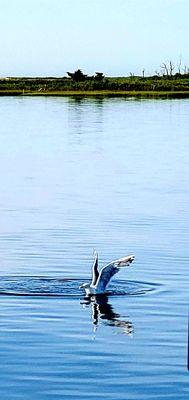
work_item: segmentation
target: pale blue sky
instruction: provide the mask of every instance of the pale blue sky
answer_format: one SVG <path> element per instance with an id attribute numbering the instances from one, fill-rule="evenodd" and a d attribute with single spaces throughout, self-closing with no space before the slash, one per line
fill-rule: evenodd
<path id="1" fill-rule="evenodd" d="M 96 71 L 101 71 L 110 76 L 117 76 L 127 75 L 131 72 L 137 74 L 141 74 L 143 67 L 148 75 L 160 69 L 161 64 L 171 59 L 177 67 L 181 55 L 183 65 L 189 66 L 188 41 L 189 37 L 189 0 L 0 0 L 0 46 L 1 50 L 0 65 L 0 76 L 63 76 L 68 71 L 72 71 L 78 68 L 82 69 L 90 75 Z"/>

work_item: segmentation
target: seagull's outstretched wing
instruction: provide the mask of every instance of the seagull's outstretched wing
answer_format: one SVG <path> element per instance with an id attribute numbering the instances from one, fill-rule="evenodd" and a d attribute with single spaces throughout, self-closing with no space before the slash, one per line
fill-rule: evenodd
<path id="1" fill-rule="evenodd" d="M 128 256 L 127 256 L 114 261 L 103 267 L 98 278 L 96 285 L 97 292 L 101 292 L 102 293 L 104 292 L 107 285 L 112 277 L 119 271 L 121 267 L 124 267 L 128 265 L 134 260 L 134 256 L 132 255 Z"/>
<path id="2" fill-rule="evenodd" d="M 94 286 L 95 285 L 97 281 L 99 276 L 98 267 L 98 254 L 95 250 L 94 252 L 94 260 L 92 268 L 92 283 L 90 283 Z"/>

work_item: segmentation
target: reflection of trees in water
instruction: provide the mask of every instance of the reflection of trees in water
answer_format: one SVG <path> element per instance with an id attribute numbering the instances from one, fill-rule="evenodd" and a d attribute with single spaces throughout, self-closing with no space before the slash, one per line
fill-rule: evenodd
<path id="1" fill-rule="evenodd" d="M 72 106 L 76 105 L 85 105 L 90 103 L 90 105 L 94 105 L 99 108 L 102 108 L 103 106 L 104 101 L 106 100 L 105 97 L 97 95 L 98 96 L 94 96 L 88 97 L 90 96 L 77 95 L 73 95 L 75 96 L 70 96 L 68 97 L 68 101 Z"/>
<path id="2" fill-rule="evenodd" d="M 103 295 L 101 296 L 97 296 L 89 298 L 87 302 L 85 304 L 87 305 L 91 305 L 92 313 L 92 321 L 94 328 L 97 328 L 99 324 L 99 320 L 103 320 L 103 322 L 107 325 L 116 327 L 121 328 L 123 333 L 130 335 L 133 333 L 133 327 L 132 322 L 128 320 L 124 320 L 120 319 L 120 314 L 116 313 L 113 308 L 113 307 L 108 301 L 108 297 Z"/>
<path id="3" fill-rule="evenodd" d="M 103 97 L 88 97 L 76 95 L 78 96 L 68 97 L 68 108 L 69 112 L 68 117 L 69 125 L 71 125 L 71 132 L 77 134 L 81 135 L 87 132 L 92 129 L 96 130 L 98 126 L 98 132 L 103 132 L 103 115 L 104 101 L 105 101 Z"/>

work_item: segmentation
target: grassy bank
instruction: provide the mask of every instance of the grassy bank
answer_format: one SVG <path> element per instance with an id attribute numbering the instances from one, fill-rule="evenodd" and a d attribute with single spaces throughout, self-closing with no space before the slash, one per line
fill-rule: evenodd
<path id="1" fill-rule="evenodd" d="M 43 97 L 50 96 L 79 96 L 77 97 L 85 96 L 89 96 L 93 97 L 98 96 L 105 97 L 120 97 L 120 96 L 129 98 L 133 97 L 134 98 L 159 98 L 163 99 L 168 98 L 189 98 L 189 91 L 119 91 L 121 90 L 113 91 L 109 90 L 81 91 L 50 91 L 40 92 L 36 91 L 32 92 L 26 91 L 24 93 L 20 90 L 14 91 L 9 90 L 9 91 L 0 91 L 0 96 L 39 96 Z"/>
<path id="2" fill-rule="evenodd" d="M 51 77 L 47 78 L 0 78 L 0 96 L 18 95 L 47 96 L 72 96 L 76 95 L 81 96 L 119 96 L 147 98 L 149 97 L 160 98 L 178 98 L 189 97 L 189 74 L 182 75 L 177 73 L 176 75 L 169 77 L 165 76 L 143 77 L 135 77 L 137 76 L 128 77 L 104 78 L 100 80 L 89 78 L 83 81 L 74 81 L 73 79 L 64 77 L 62 78 L 55 78 Z"/>

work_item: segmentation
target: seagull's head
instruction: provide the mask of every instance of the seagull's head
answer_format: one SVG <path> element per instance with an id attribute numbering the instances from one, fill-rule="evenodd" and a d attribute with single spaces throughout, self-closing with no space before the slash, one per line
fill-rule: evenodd
<path id="1" fill-rule="evenodd" d="M 90 284 L 88 283 L 84 283 L 78 288 L 83 289 L 85 289 L 90 288 Z"/>

